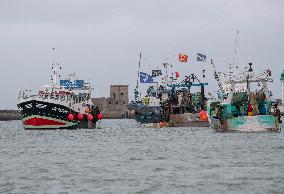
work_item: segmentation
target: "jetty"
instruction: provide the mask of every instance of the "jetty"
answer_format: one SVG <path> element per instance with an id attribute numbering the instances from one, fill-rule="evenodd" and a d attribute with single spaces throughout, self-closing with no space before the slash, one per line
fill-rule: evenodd
<path id="1" fill-rule="evenodd" d="M 4 121 L 15 120 L 19 120 L 21 119 L 21 115 L 19 110 L 0 110 L 0 121 Z"/>

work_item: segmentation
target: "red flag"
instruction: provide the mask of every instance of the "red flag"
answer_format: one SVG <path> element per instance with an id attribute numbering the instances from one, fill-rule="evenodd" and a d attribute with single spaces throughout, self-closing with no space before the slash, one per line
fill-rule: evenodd
<path id="1" fill-rule="evenodd" d="M 180 76 L 180 73 L 179 72 L 175 72 L 176 79 L 177 78 L 181 77 Z"/>
<path id="2" fill-rule="evenodd" d="M 188 58 L 188 56 L 184 54 L 179 54 L 179 61 L 182 62 L 187 62 Z"/>

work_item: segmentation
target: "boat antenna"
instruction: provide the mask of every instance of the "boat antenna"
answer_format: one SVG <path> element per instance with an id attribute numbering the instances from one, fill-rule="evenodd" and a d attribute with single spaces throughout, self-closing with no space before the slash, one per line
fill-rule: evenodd
<path id="1" fill-rule="evenodd" d="M 52 63 L 52 74 L 51 78 L 52 86 L 53 88 L 57 86 L 58 86 L 58 82 L 60 79 L 60 73 L 61 67 L 59 63 L 55 62 L 55 59 Z M 52 48 L 53 56 L 55 56 L 55 48 Z"/>
<path id="2" fill-rule="evenodd" d="M 140 71 L 141 65 L 142 55 L 140 51 L 139 55 L 138 68 L 137 82 L 136 87 L 136 88 L 134 92 L 135 97 L 135 101 L 138 101 L 139 97 L 139 89 L 140 75 Z"/>
<path id="3" fill-rule="evenodd" d="M 164 79 L 165 83 L 166 87 L 169 83 L 169 79 L 168 70 L 168 66 L 170 66 L 170 64 L 168 63 L 163 63 L 163 65 L 165 69 L 165 81 Z"/>
<path id="4" fill-rule="evenodd" d="M 238 30 L 237 28 L 236 35 L 235 45 L 234 56 L 233 66 L 232 70 L 234 71 L 236 67 L 236 59 L 237 53 L 238 39 Z"/>

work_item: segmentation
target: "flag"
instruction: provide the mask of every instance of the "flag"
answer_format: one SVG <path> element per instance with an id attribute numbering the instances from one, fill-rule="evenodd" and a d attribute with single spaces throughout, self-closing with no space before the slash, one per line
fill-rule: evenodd
<path id="1" fill-rule="evenodd" d="M 179 61 L 182 62 L 187 62 L 188 60 L 188 56 L 184 54 L 179 54 Z"/>
<path id="2" fill-rule="evenodd" d="M 143 83 L 153 83 L 153 77 L 152 76 L 142 72 L 140 72 L 140 82 Z"/>
<path id="3" fill-rule="evenodd" d="M 178 78 L 180 77 L 180 73 L 179 72 L 175 72 L 175 77 Z"/>
<path id="4" fill-rule="evenodd" d="M 162 75 L 162 71 L 160 70 L 152 70 L 152 77 L 156 77 Z"/>
<path id="5" fill-rule="evenodd" d="M 200 61 L 205 62 L 206 60 L 206 55 L 200 54 L 202 53 L 197 53 L 197 61 Z"/>

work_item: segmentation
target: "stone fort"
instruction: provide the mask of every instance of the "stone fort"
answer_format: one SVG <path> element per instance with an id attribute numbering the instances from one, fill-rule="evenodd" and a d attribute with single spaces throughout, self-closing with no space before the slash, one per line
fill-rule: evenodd
<path id="1" fill-rule="evenodd" d="M 92 98 L 93 103 L 95 103 L 99 108 L 105 119 L 114 119 L 127 118 L 129 114 L 129 111 L 127 107 L 128 105 L 129 100 L 128 91 L 128 85 L 111 85 L 110 88 L 110 97 Z"/>

